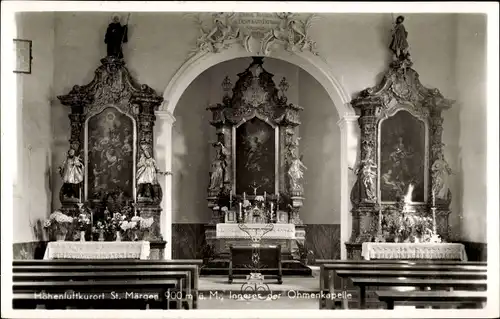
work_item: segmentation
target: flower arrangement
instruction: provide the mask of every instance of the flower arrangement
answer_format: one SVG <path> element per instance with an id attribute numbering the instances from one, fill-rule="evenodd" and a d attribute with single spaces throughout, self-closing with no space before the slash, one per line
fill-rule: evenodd
<path id="1" fill-rule="evenodd" d="M 55 210 L 44 223 L 43 227 L 53 232 L 56 236 L 58 240 L 64 240 L 68 231 L 68 227 L 72 224 L 74 220 L 73 217 L 68 216 L 64 214 L 59 210 Z"/>
<path id="2" fill-rule="evenodd" d="M 247 207 L 251 206 L 251 204 L 249 200 L 245 199 L 243 202 L 242 206 L 245 208 L 247 208 Z"/>
<path id="3" fill-rule="evenodd" d="M 259 202 L 264 202 L 264 197 L 261 195 L 259 195 L 255 197 L 255 200 Z"/>
<path id="4" fill-rule="evenodd" d="M 90 227 L 91 223 L 90 216 L 88 213 L 84 212 L 83 212 L 79 214 L 77 218 L 75 218 L 76 224 L 76 228 L 80 231 L 85 231 Z"/>
<path id="5" fill-rule="evenodd" d="M 390 214 L 384 214 L 382 221 L 382 234 L 386 241 L 391 242 L 436 242 L 439 237 L 433 230 L 432 218 L 415 214 L 404 214 L 398 212 Z"/>

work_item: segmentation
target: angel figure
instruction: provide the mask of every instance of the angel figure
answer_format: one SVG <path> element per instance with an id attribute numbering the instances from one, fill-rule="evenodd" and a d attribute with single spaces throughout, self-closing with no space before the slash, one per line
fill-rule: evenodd
<path id="1" fill-rule="evenodd" d="M 446 200 L 448 197 L 448 176 L 452 174 L 452 170 L 446 161 L 445 161 L 443 153 L 439 153 L 437 158 L 433 164 L 431 168 L 433 179 L 432 191 L 435 195 L 435 198 Z"/>
<path id="2" fill-rule="evenodd" d="M 302 186 L 301 183 L 304 173 L 302 172 L 308 168 L 301 161 L 303 156 L 301 154 L 300 158 L 295 157 L 292 161 L 290 167 L 288 171 L 288 174 L 290 178 L 290 182 L 291 188 L 294 191 L 301 190 Z"/>

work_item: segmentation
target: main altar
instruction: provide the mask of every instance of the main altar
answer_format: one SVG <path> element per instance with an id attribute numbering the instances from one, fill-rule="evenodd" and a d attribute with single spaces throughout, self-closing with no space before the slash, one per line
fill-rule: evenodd
<path id="1" fill-rule="evenodd" d="M 211 248 L 211 260 L 227 259 L 230 245 L 252 245 L 254 238 L 248 233 L 252 231 L 258 236 L 259 228 L 262 235 L 259 244 L 280 245 L 282 252 L 282 260 L 291 260 L 293 253 L 303 246 L 305 239 L 305 230 L 299 215 L 304 199 L 303 174 L 305 168 L 299 155 L 299 144 L 298 127 L 300 123 L 299 113 L 302 107 L 287 102 L 286 92 L 289 86 L 284 77 L 277 86 L 272 75 L 263 68 L 264 60 L 260 57 L 254 57 L 252 63 L 239 75 L 234 87 L 228 76 L 223 80 L 222 87 L 225 93 L 222 102 L 208 107 L 213 116 L 210 124 L 215 127 L 217 139 L 212 143 L 215 153 L 211 166 L 207 200 L 212 215 L 210 223 L 205 226 L 206 241 Z M 246 226 L 246 232 L 242 231 L 242 225 Z M 266 225 L 271 225 L 269 230 L 265 231 Z"/>

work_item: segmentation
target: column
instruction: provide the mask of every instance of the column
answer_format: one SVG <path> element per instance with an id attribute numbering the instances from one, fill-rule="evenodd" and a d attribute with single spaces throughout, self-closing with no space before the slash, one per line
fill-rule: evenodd
<path id="1" fill-rule="evenodd" d="M 341 177 L 341 194 L 340 198 L 341 230 L 340 246 L 341 248 L 341 259 L 347 259 L 347 253 L 345 243 L 349 241 L 352 229 L 352 217 L 350 212 L 351 208 L 350 197 L 350 191 L 354 184 L 356 177 L 349 172 L 349 167 L 354 167 L 356 161 L 356 157 L 358 146 L 358 126 L 357 122 L 358 116 L 354 115 L 345 115 L 336 123 L 339 125 L 341 133 L 341 165 L 340 169 Z"/>
<path id="2" fill-rule="evenodd" d="M 156 111 L 155 136 L 155 157 L 158 167 L 162 172 L 171 171 L 172 169 L 172 129 L 175 118 L 169 111 Z M 163 196 L 161 204 L 162 212 L 160 221 L 161 223 L 161 233 L 163 238 L 166 242 L 165 255 L 166 260 L 172 258 L 172 175 L 159 175 L 159 182 L 163 191 Z"/>

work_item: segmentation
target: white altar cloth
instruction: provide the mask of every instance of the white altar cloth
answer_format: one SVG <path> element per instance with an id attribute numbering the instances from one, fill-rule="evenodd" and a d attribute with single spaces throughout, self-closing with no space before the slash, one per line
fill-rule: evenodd
<path id="1" fill-rule="evenodd" d="M 216 238 L 241 238 L 250 239 L 249 235 L 238 227 L 238 224 L 232 223 L 220 223 L 216 225 Z M 295 239 L 295 224 L 273 224 L 274 226 L 272 230 L 264 234 L 262 238 L 267 239 Z M 245 224 L 245 227 L 252 229 L 256 229 L 255 231 L 251 231 L 253 236 L 257 232 L 259 228 L 265 228 L 267 224 Z"/>
<path id="2" fill-rule="evenodd" d="M 106 242 L 102 241 L 90 242 L 66 241 L 55 241 L 53 242 L 49 242 L 44 255 L 44 259 L 148 259 L 150 252 L 150 243 L 147 241 L 136 241 Z"/>
<path id="3" fill-rule="evenodd" d="M 457 243 L 386 243 L 366 242 L 362 244 L 362 256 L 365 260 L 376 259 L 442 259 L 468 261 L 464 245 Z"/>

